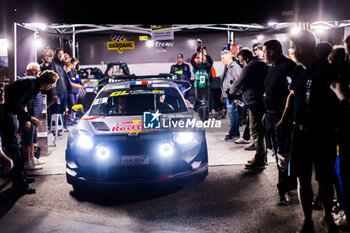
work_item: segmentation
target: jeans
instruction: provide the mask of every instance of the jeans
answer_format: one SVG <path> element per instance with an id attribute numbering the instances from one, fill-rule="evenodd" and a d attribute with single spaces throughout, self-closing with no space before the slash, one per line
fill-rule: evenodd
<path id="1" fill-rule="evenodd" d="M 68 95 L 68 102 L 67 100 L 68 104 L 69 114 L 70 116 L 74 115 L 72 113 L 72 107 L 77 104 L 78 98 L 78 94 L 70 93 Z"/>
<path id="2" fill-rule="evenodd" d="M 235 137 L 239 137 L 240 136 L 239 127 L 240 124 L 239 119 L 239 115 L 237 110 L 237 106 L 234 102 L 230 103 L 228 99 L 229 98 L 225 98 L 226 107 L 228 118 L 229 116 L 230 123 L 229 136 Z"/>
<path id="3" fill-rule="evenodd" d="M 55 103 L 50 106 L 50 113 L 49 122 L 50 122 L 52 113 L 53 114 L 62 114 L 62 118 L 64 127 L 66 127 L 65 123 L 65 119 L 64 114 L 66 110 L 67 102 L 67 93 L 57 94 L 59 103 Z"/>
<path id="4" fill-rule="evenodd" d="M 250 105 L 248 107 L 249 121 L 249 125 L 251 137 L 255 146 L 256 152 L 255 157 L 255 161 L 258 163 L 266 163 L 267 161 L 267 151 L 266 147 L 265 132 L 266 134 L 265 128 L 262 123 L 263 113 L 264 115 L 264 109 L 263 105 Z"/>
<path id="5" fill-rule="evenodd" d="M 339 133 L 339 164 L 338 175 L 340 186 L 342 196 L 343 206 L 346 217 L 349 222 L 350 218 L 350 171 L 349 167 L 350 161 L 350 148 L 349 144 L 350 138 L 350 127 L 348 124 L 347 127 L 342 127 Z"/>

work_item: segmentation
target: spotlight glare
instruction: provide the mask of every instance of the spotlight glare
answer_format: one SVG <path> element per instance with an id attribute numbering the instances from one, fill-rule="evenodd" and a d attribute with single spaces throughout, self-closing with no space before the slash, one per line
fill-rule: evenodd
<path id="1" fill-rule="evenodd" d="M 298 34 L 300 32 L 300 28 L 298 27 L 293 27 L 290 32 L 291 32 L 292 35 Z"/>
<path id="2" fill-rule="evenodd" d="M 167 157 L 172 155 L 174 151 L 173 145 L 170 143 L 163 143 L 165 144 L 161 144 L 159 147 L 159 151 L 162 156 Z"/>
<path id="3" fill-rule="evenodd" d="M 97 158 L 101 159 L 99 160 L 104 160 L 108 158 L 109 158 L 110 154 L 110 152 L 109 148 L 105 147 L 107 146 L 100 145 L 98 146 L 97 146 L 96 150 L 96 154 Z"/>

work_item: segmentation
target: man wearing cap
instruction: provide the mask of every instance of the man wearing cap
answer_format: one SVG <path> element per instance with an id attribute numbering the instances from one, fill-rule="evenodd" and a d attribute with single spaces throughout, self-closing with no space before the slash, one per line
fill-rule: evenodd
<path id="1" fill-rule="evenodd" d="M 179 53 L 177 57 L 177 63 L 171 66 L 170 74 L 176 74 L 180 76 L 181 76 L 181 80 L 184 80 L 189 81 L 191 77 L 190 69 L 189 65 L 184 63 L 184 58 L 183 54 Z M 186 85 L 178 85 L 181 92 L 185 90 L 186 89 Z"/>
<path id="2" fill-rule="evenodd" d="M 179 53 L 177 57 L 177 63 L 171 66 L 171 71 L 169 72 L 173 74 L 177 74 L 184 75 L 188 81 L 191 77 L 190 69 L 189 65 L 184 63 L 184 58 L 183 54 Z"/>

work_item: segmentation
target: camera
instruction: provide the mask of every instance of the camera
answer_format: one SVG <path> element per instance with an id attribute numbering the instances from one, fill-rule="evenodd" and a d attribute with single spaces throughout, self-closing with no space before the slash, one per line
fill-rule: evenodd
<path id="1" fill-rule="evenodd" d="M 202 49 L 206 49 L 207 48 L 202 46 L 202 41 L 199 39 L 197 39 L 197 43 L 196 52 L 198 53 L 200 53 L 204 50 Z"/>

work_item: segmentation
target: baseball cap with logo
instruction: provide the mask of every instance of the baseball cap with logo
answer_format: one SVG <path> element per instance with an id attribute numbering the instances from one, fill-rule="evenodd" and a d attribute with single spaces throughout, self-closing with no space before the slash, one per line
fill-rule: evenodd
<path id="1" fill-rule="evenodd" d="M 179 58 L 184 58 L 183 54 L 181 53 L 177 55 L 177 58 L 181 57 Z"/>

